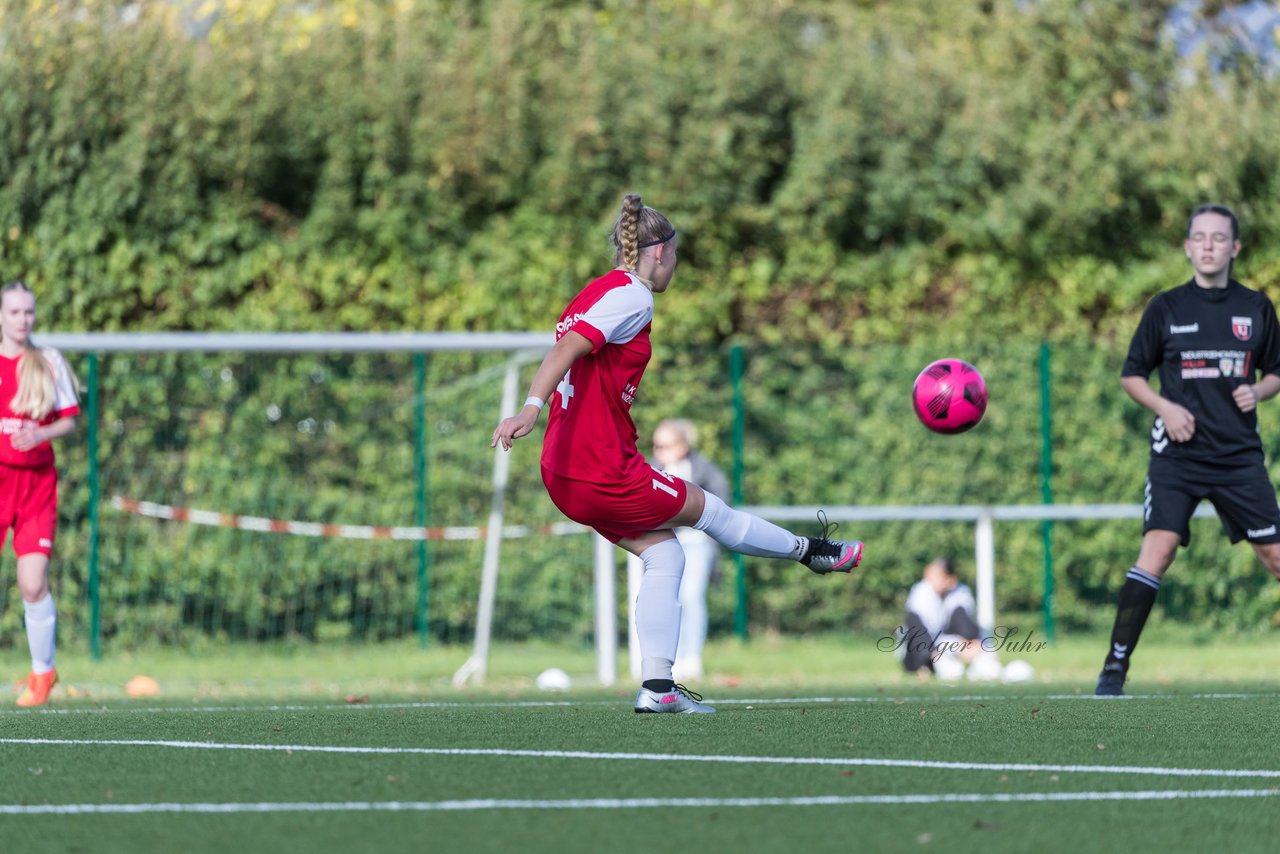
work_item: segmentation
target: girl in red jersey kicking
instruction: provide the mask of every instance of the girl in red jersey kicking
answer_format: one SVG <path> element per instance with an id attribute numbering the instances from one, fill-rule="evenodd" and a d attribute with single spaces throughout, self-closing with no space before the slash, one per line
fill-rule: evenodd
<path id="1" fill-rule="evenodd" d="M 744 554 L 797 560 L 818 574 L 851 571 L 861 560 L 863 543 L 830 540 L 828 525 L 819 538 L 800 537 L 755 516 L 731 508 L 716 496 L 650 465 L 637 449 L 637 431 L 629 413 L 651 354 L 650 336 L 655 294 L 666 292 L 678 264 L 676 231 L 664 215 L 642 204 L 639 194 L 626 195 L 611 234 L 617 268 L 586 285 L 570 302 L 556 326 L 556 342 L 538 368 L 521 412 L 500 422 L 490 444 L 509 450 L 514 440 L 529 434 L 548 402 L 550 413 L 541 458 L 542 479 L 553 502 L 567 517 L 591 528 L 641 559 L 645 569 L 636 603 L 635 619 L 641 654 L 642 685 L 635 703 L 635 712 L 707 713 L 716 711 L 671 678 L 679 637 L 681 610 L 678 598 L 685 556 L 672 528 L 691 527 L 705 532 L 726 548 Z"/>
<path id="2" fill-rule="evenodd" d="M 29 337 L 36 318 L 36 298 L 24 282 L 13 281 L 0 288 L 0 546 L 12 528 L 18 583 L 25 607 L 25 621 L 33 669 L 21 687 L 17 706 L 43 706 L 58 678 L 54 665 L 56 610 L 48 585 L 48 568 L 57 522 L 57 474 L 51 440 L 70 434 L 76 427 L 75 417 L 80 412 L 73 378 L 59 352 L 49 348 L 37 349 Z"/>

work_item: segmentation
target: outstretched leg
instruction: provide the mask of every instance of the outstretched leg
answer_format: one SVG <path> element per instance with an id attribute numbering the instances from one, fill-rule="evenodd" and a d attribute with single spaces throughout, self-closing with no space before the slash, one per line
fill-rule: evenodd
<path id="1" fill-rule="evenodd" d="M 703 492 L 703 510 L 691 526 L 705 532 L 727 549 L 748 555 L 798 560 L 816 573 L 849 572 L 859 564 L 863 550 L 862 541 L 839 541 L 828 538 L 834 529 L 820 516 L 824 526 L 821 535 L 815 538 L 801 537 L 759 517 L 730 507 L 713 494 Z"/>

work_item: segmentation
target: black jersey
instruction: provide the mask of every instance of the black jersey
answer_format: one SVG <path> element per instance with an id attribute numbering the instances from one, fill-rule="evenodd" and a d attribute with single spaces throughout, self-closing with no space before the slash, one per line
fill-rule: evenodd
<path id="1" fill-rule="evenodd" d="M 1171 442 L 1160 418 L 1156 417 L 1151 434 L 1151 455 L 1159 457 L 1227 465 L 1245 465 L 1261 461 L 1263 452 L 1255 412 L 1242 413 L 1231 395 L 1235 387 L 1255 382 L 1259 375 L 1280 374 L 1280 335 L 1275 308 L 1268 297 L 1233 280 L 1223 289 L 1202 288 L 1192 281 L 1156 295 L 1147 306 L 1130 345 L 1121 375 L 1147 377 L 1158 367 L 1161 396 L 1185 407 L 1195 416 L 1195 433 L 1188 443 Z"/>

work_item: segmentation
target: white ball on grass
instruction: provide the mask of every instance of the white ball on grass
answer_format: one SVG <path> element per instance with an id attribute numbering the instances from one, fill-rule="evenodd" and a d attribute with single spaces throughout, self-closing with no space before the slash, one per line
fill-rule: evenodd
<path id="1" fill-rule="evenodd" d="M 968 678 L 972 681 L 984 682 L 997 680 L 1001 678 L 1002 670 L 998 657 L 993 653 L 985 652 L 976 657 L 968 666 Z"/>
<path id="2" fill-rule="evenodd" d="M 571 679 L 565 671 L 559 668 L 550 668 L 540 673 L 536 678 L 535 683 L 538 688 L 545 691 L 567 691 L 571 686 Z"/>
<path id="3" fill-rule="evenodd" d="M 958 656 L 948 651 L 941 654 L 933 663 L 934 673 L 941 682 L 955 682 L 961 679 L 964 674 L 965 666 Z"/>
<path id="4" fill-rule="evenodd" d="M 1002 674 L 1002 681 L 1007 684 L 1015 684 L 1029 682 L 1034 678 L 1034 669 L 1029 663 L 1024 660 L 1015 660 L 1006 665 Z"/>

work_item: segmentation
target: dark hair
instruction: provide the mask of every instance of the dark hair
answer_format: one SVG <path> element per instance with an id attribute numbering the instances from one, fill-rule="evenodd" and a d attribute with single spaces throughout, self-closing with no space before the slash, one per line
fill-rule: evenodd
<path id="1" fill-rule="evenodd" d="M 1187 232 L 1190 236 L 1193 222 L 1198 215 L 1209 213 L 1220 215 L 1229 219 L 1231 223 L 1233 240 L 1239 240 L 1240 234 L 1238 219 L 1232 210 L 1222 204 L 1203 204 L 1194 209 L 1188 219 Z"/>
<path id="2" fill-rule="evenodd" d="M 929 563 L 936 564 L 949 576 L 955 576 L 957 573 L 955 563 L 953 559 L 947 556 L 937 556 Z"/>

